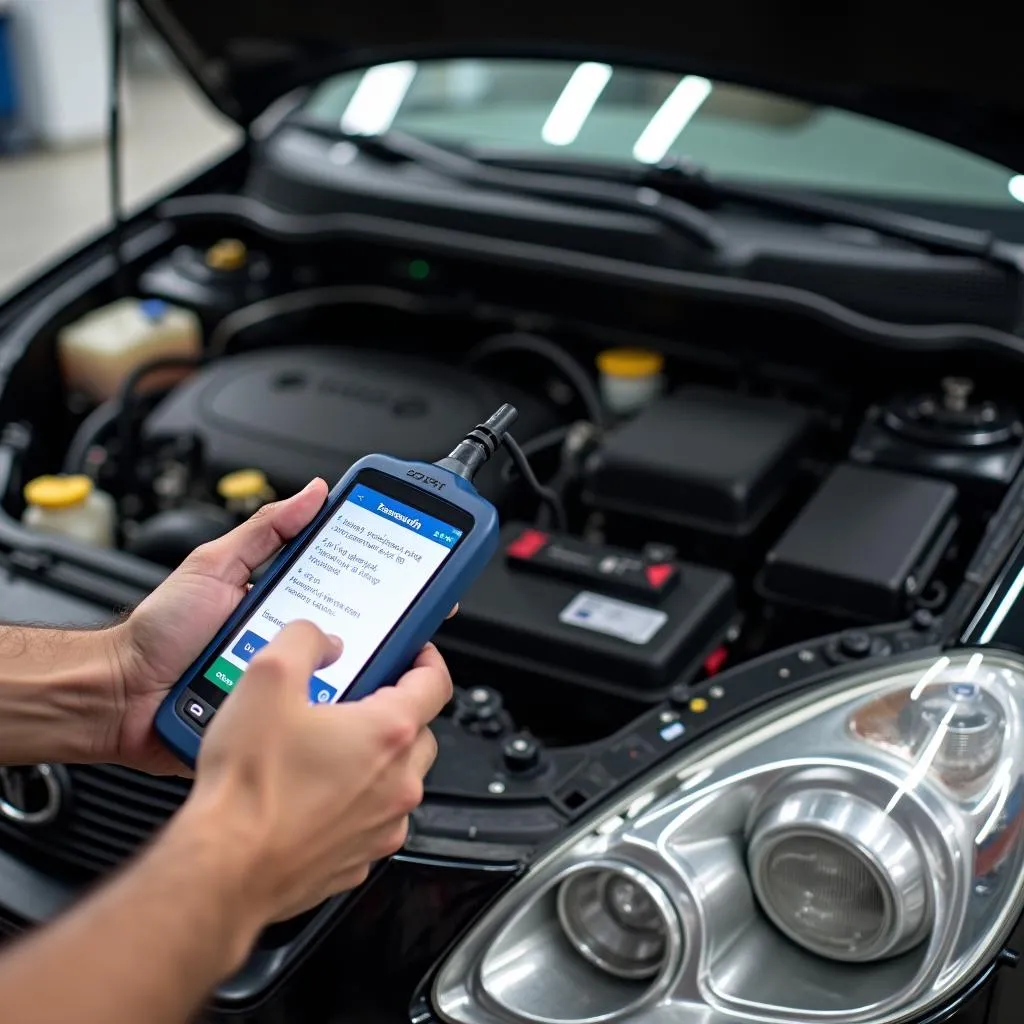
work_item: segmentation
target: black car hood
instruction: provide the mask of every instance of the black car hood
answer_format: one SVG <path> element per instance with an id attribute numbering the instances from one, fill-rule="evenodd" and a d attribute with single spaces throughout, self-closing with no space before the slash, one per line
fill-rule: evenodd
<path id="1" fill-rule="evenodd" d="M 245 126 L 281 95 L 335 71 L 398 59 L 425 59 L 432 56 L 546 56 L 651 66 L 750 85 L 867 114 L 941 138 L 1016 169 L 1024 166 L 1024 91 L 1021 87 L 1018 23 L 1022 20 L 1014 7 L 975 3 L 943 15 L 935 6 L 865 3 L 766 3 L 762 0 L 719 0 L 712 4 L 643 0 L 625 5 L 571 4 L 557 0 L 521 0 L 499 5 L 473 0 L 371 0 L 365 4 L 317 0 L 137 0 L 219 109 Z"/>

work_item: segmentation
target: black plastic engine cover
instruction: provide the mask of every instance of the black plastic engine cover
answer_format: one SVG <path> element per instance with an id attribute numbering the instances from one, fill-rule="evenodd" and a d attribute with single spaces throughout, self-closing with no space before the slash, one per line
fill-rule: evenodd
<path id="1" fill-rule="evenodd" d="M 286 348 L 229 357 L 197 373 L 160 403 L 145 423 L 142 436 L 148 441 L 192 435 L 201 441 L 204 465 L 211 480 L 239 468 L 261 468 L 279 494 L 291 494 L 317 475 L 332 483 L 366 453 L 383 453 L 402 459 L 433 461 L 447 454 L 464 435 L 506 401 L 516 406 L 520 413 L 514 433 L 522 441 L 554 425 L 554 416 L 541 402 L 515 388 L 440 364 L 398 354 L 346 349 Z M 502 493 L 500 469 L 506 457 L 501 452 L 475 481 L 482 493 L 496 501 Z"/>

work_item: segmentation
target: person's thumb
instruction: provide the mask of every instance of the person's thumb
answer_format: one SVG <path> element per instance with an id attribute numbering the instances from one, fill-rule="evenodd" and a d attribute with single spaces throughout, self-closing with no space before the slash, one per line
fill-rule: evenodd
<path id="1" fill-rule="evenodd" d="M 203 573 L 240 587 L 246 584 L 255 570 L 272 556 L 287 542 L 296 536 L 314 517 L 323 505 L 328 493 L 327 483 L 316 477 L 301 491 L 285 500 L 265 505 L 248 520 L 230 532 L 198 549 L 194 557 L 201 557 Z"/>

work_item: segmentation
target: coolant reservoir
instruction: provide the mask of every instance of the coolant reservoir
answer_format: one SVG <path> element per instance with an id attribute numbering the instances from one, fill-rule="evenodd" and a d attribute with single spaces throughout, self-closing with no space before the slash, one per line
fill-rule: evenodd
<path id="1" fill-rule="evenodd" d="M 22 520 L 25 525 L 34 530 L 67 536 L 94 547 L 113 547 L 116 521 L 116 506 L 111 495 L 95 489 L 92 480 L 84 475 L 66 475 L 62 476 L 43 476 L 33 479 L 24 487 L 24 497 L 27 504 Z"/>
<path id="2" fill-rule="evenodd" d="M 115 396 L 128 375 L 143 364 L 165 357 L 199 357 L 202 347 L 201 325 L 197 314 L 157 299 L 142 300 L 127 298 L 93 311 L 63 329 L 58 336 L 58 349 L 62 372 L 70 390 L 80 392 L 99 402 Z M 143 382 L 143 389 L 158 385 L 159 374 Z"/>
<path id="3" fill-rule="evenodd" d="M 661 393 L 664 382 L 663 374 L 664 358 L 660 353 L 640 348 L 618 348 L 602 351 L 597 358 L 600 387 L 603 400 L 609 410 L 616 415 L 624 416 L 636 413 Z"/>

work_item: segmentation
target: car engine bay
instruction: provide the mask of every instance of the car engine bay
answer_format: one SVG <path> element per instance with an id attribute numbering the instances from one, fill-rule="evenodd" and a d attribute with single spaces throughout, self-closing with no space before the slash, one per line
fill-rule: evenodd
<path id="1" fill-rule="evenodd" d="M 143 215 L 121 238 L 119 260 L 99 244 L 41 304 L 0 324 L 5 359 L 0 371 L 0 559 L 7 589 L 5 619 L 91 625 L 132 605 L 193 550 L 318 475 L 332 482 L 366 451 L 431 461 L 503 401 L 520 409 L 516 433 L 548 499 L 542 502 L 502 454 L 477 481 L 503 516 L 502 549 L 436 639 L 453 670 L 458 695 L 437 725 L 440 753 L 409 846 L 476 854 L 542 845 L 676 743 L 839 665 L 927 647 L 950 618 L 965 615 L 965 592 L 991 522 L 1007 523 L 1024 457 L 1024 425 L 999 354 L 952 348 L 886 351 L 809 316 L 652 289 L 603 269 L 599 280 L 502 257 L 497 240 L 437 237 L 413 225 L 348 221 L 330 237 L 275 227 L 282 212 L 246 193 L 241 184 L 203 182 Z M 64 766 L 77 797 L 61 830 L 0 821 L 0 844 L 74 885 L 104 873 L 133 852 L 185 797 L 188 783 L 105 766 Z M 87 477 L 106 525 L 85 542 L 33 527 L 27 483 L 56 473 Z M 92 346 L 92 372 L 74 360 L 97 330 L 153 335 L 174 320 L 187 342 L 113 370 L 103 341 Z M 309 917 L 268 932 L 262 948 L 278 948 L 309 923 Z M 742 694 L 716 682 L 722 672 L 746 665 Z"/>

